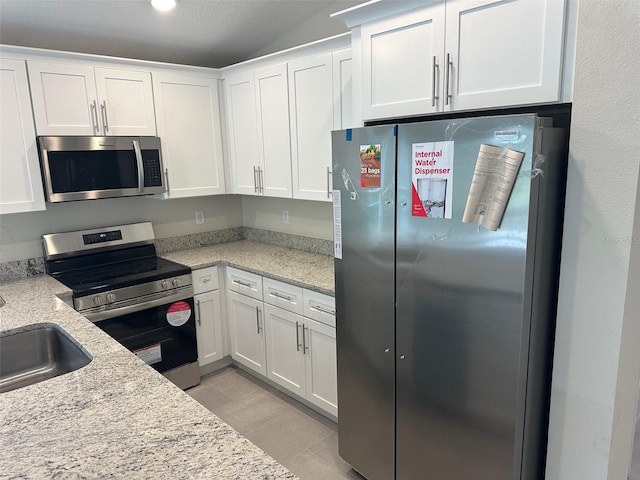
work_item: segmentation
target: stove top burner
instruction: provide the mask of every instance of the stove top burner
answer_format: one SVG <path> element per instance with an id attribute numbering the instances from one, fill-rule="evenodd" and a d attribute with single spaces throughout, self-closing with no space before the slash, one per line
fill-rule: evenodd
<path id="1" fill-rule="evenodd" d="M 56 279 L 73 290 L 76 296 L 92 293 L 97 293 L 123 287 L 170 278 L 190 273 L 190 268 L 168 260 L 157 257 L 148 257 L 139 259 L 88 267 L 70 271 L 52 274 Z"/>

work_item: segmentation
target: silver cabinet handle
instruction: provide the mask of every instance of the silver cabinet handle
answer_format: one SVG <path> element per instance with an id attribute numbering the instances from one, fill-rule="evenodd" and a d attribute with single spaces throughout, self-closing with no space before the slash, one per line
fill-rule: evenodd
<path id="1" fill-rule="evenodd" d="M 258 189 L 257 172 L 257 167 L 254 166 L 253 168 L 254 174 L 254 193 L 258 193 Z"/>
<path id="2" fill-rule="evenodd" d="M 256 306 L 256 316 L 257 326 L 257 330 L 258 336 L 261 332 L 260 321 L 260 311 L 259 306 Z"/>
<path id="3" fill-rule="evenodd" d="M 298 353 L 300 350 L 301 345 L 299 339 L 299 322 L 296 321 L 296 349 Z"/>
<path id="4" fill-rule="evenodd" d="M 164 172 L 166 188 L 166 192 L 168 196 L 170 196 L 169 177 L 168 172 L 168 168 L 165 168 Z"/>
<path id="5" fill-rule="evenodd" d="M 311 307 L 312 308 L 326 314 L 335 315 L 335 310 L 326 309 L 322 307 L 323 306 L 317 304 L 315 305 L 312 304 Z"/>
<path id="6" fill-rule="evenodd" d="M 138 140 L 134 139 L 132 142 L 136 158 L 136 161 L 138 169 L 138 193 L 144 193 L 144 168 L 140 146 Z"/>
<path id="7" fill-rule="evenodd" d="M 103 122 L 103 126 L 105 133 L 109 130 L 108 120 L 107 116 L 106 105 L 106 101 L 103 101 L 101 105 L 101 111 Z"/>
<path id="8" fill-rule="evenodd" d="M 238 280 L 235 279 L 231 282 L 248 288 L 251 288 L 251 284 L 249 283 L 248 283 Z"/>
<path id="9" fill-rule="evenodd" d="M 197 314 L 198 325 L 202 326 L 201 320 L 201 316 L 200 301 L 198 300 L 196 300 Z"/>
<path id="10" fill-rule="evenodd" d="M 309 351 L 309 347 L 307 344 L 307 337 L 305 333 L 306 330 L 308 330 L 308 326 L 307 328 L 303 323 L 302 327 L 303 335 L 303 354 L 305 354 Z"/>
<path id="11" fill-rule="evenodd" d="M 99 133 L 99 127 L 97 115 L 97 105 L 95 99 L 90 106 L 91 118 L 93 123 L 93 127 L 94 133 L 95 134 Z"/>
<path id="12" fill-rule="evenodd" d="M 452 96 L 450 92 L 450 76 L 451 68 L 453 64 L 451 60 L 451 55 L 447 52 L 446 60 L 446 64 L 445 87 L 445 105 L 449 105 L 449 100 Z"/>
<path id="13" fill-rule="evenodd" d="M 258 171 L 259 187 L 260 193 L 263 194 L 264 192 L 263 173 L 263 171 L 261 167 L 258 167 Z"/>
<path id="14" fill-rule="evenodd" d="M 291 297 L 289 296 L 284 295 L 280 294 L 277 292 L 271 292 L 272 295 L 278 298 L 291 302 Z"/>
<path id="15" fill-rule="evenodd" d="M 436 101 L 438 98 L 436 90 L 436 78 L 437 80 L 436 72 L 439 67 L 437 63 L 436 62 L 436 57 L 434 54 L 433 58 L 432 71 L 432 107 L 435 107 L 436 103 Z"/>
<path id="16" fill-rule="evenodd" d="M 331 180 L 331 168 L 329 167 L 327 167 L 327 198 L 331 198 L 330 182 Z"/>

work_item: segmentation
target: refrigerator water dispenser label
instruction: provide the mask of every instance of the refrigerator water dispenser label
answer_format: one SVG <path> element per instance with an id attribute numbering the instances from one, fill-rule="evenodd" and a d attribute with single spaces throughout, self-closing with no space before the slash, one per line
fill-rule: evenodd
<path id="1" fill-rule="evenodd" d="M 341 191 L 334 188 L 332 197 L 333 201 L 334 235 L 334 257 L 337 259 L 342 259 L 342 237 L 341 232 L 342 228 L 341 223 Z"/>
<path id="2" fill-rule="evenodd" d="M 412 216 L 452 219 L 454 141 L 443 141 L 441 142 L 418 143 L 412 144 Z"/>
<path id="3" fill-rule="evenodd" d="M 360 188 L 379 188 L 381 184 L 381 144 L 372 144 L 370 145 L 360 145 Z"/>

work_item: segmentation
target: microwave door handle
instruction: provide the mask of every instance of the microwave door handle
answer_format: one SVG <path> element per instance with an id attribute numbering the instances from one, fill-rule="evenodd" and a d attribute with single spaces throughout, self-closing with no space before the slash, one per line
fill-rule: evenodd
<path id="1" fill-rule="evenodd" d="M 135 152 L 136 159 L 138 170 L 138 192 L 143 195 L 144 192 L 144 168 L 142 159 L 142 155 L 139 143 L 137 139 L 132 140 L 134 152 Z"/>

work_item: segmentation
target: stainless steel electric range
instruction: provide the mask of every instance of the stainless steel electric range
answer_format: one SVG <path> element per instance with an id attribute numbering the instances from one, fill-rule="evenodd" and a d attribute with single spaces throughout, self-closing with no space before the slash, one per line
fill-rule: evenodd
<path id="1" fill-rule="evenodd" d="M 72 290 L 74 308 L 147 363 L 183 389 L 196 385 L 200 382 L 197 348 L 192 279 L 190 267 L 157 257 L 154 243 L 155 237 L 151 222 L 71 232 L 43 235 L 46 269 L 49 274 Z"/>

